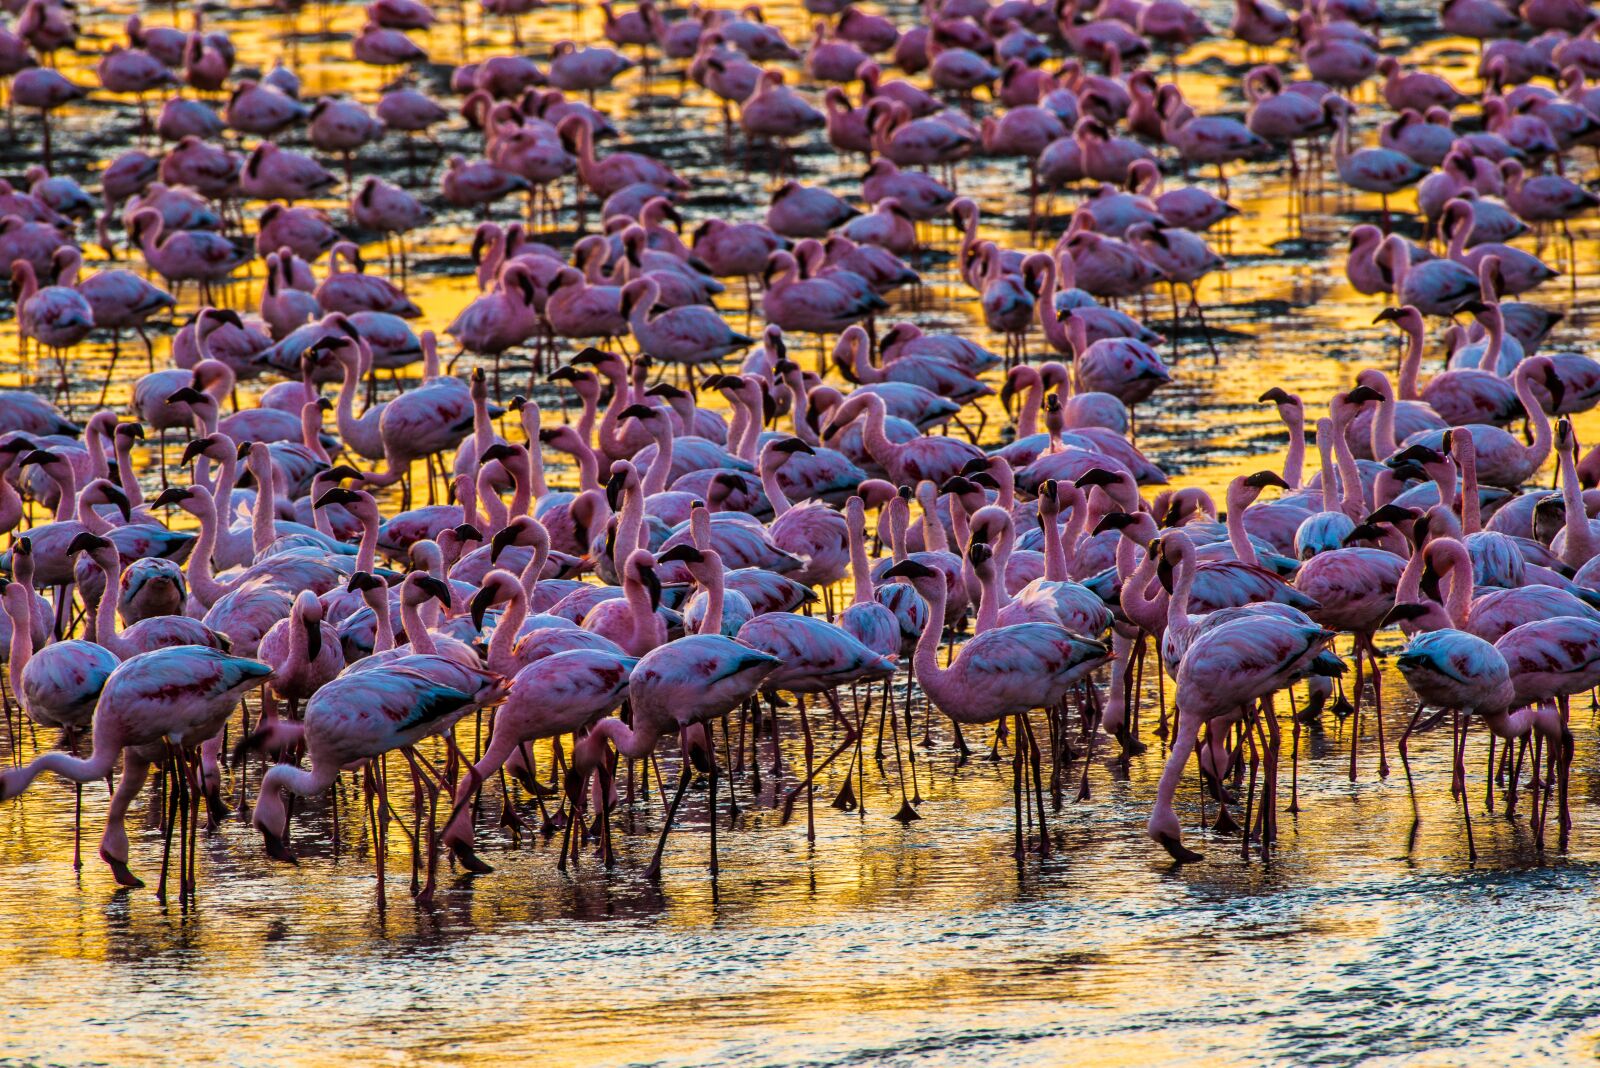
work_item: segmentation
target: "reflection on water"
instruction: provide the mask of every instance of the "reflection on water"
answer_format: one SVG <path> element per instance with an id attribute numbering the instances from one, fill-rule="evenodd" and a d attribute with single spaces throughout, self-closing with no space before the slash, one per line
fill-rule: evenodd
<path id="1" fill-rule="evenodd" d="M 590 856 L 564 876 L 555 869 L 558 846 L 534 836 L 515 848 L 495 825 L 499 792 L 488 789 L 480 844 L 497 873 L 471 881 L 447 872 L 435 906 L 418 910 L 401 890 L 409 861 L 402 834 L 390 833 L 390 905 L 379 911 L 357 788 L 343 784 L 340 853 L 332 853 L 332 810 L 319 800 L 296 818 L 297 869 L 267 865 L 256 837 L 237 821 L 202 839 L 199 908 L 161 908 L 149 892 L 116 892 L 98 861 L 72 872 L 72 792 L 52 781 L 0 809 L 0 962 L 7 977 L 0 1062 L 324 1063 L 336 1049 L 362 1062 L 443 1063 L 536 1056 L 544 1063 L 609 1063 L 1224 1062 L 1459 1064 L 1591 1060 L 1596 1054 L 1592 877 L 1600 846 L 1592 707 L 1585 698 L 1573 708 L 1579 727 L 1571 856 L 1539 856 L 1526 824 L 1482 812 L 1482 739 L 1469 746 L 1478 863 L 1471 865 L 1448 778 L 1448 733 L 1420 737 L 1411 750 L 1422 819 L 1414 837 L 1405 777 L 1347 779 L 1349 736 L 1334 722 L 1301 738 L 1299 815 L 1281 814 L 1282 843 L 1270 863 L 1241 859 L 1238 840 L 1190 831 L 1208 861 L 1175 873 L 1141 834 L 1162 754 L 1147 720 L 1151 751 L 1123 771 L 1097 757 L 1090 800 L 1052 815 L 1053 855 L 1012 860 L 1008 761 L 957 766 L 946 738 L 918 754 L 922 820 L 901 827 L 895 778 L 869 766 L 862 813 L 827 808 L 842 771 L 824 778 L 813 846 L 799 821 L 779 824 L 770 778 L 719 836 L 721 879 L 707 878 L 704 790 L 689 797 L 659 892 L 642 879 L 662 807 L 657 791 L 617 816 L 619 865 L 608 873 Z M 1258 392 L 1279 383 L 1319 403 L 1363 366 L 1395 359 L 1388 331 L 1369 325 L 1379 305 L 1352 292 L 1341 273 L 1344 234 L 1377 214 L 1376 200 L 1326 190 L 1297 212 L 1281 160 L 1232 176 L 1233 197 L 1246 214 L 1212 237 L 1231 265 L 1201 287 L 1221 358 L 1192 330 L 1172 331 L 1164 293 L 1139 310 L 1174 334 L 1175 383 L 1140 413 L 1141 444 L 1182 483 L 1211 487 L 1268 463 L 1284 436 Z M 715 101 L 668 70 L 647 83 L 634 71 L 600 101 L 632 141 L 698 178 L 686 217 L 753 212 L 775 184 L 768 161 L 725 139 Z M 358 7 L 313 5 L 292 19 L 270 8 L 207 13 L 235 37 L 243 66 L 281 55 L 304 77 L 306 98 L 336 90 L 375 100 L 382 74 L 347 60 Z M 474 291 L 464 247 L 473 219 L 435 203 L 436 221 L 414 240 L 409 292 L 439 328 Z M 949 228 L 935 228 L 918 263 L 928 284 L 895 298 L 895 313 L 999 346 L 954 275 Z M 88 173 L 129 144 L 138 119 L 132 103 L 96 101 L 66 113 L 56 147 L 67 165 Z M 997 241 L 1028 245 L 1016 165 L 975 160 L 960 173 Z M 1197 109 L 1237 109 L 1241 51 L 1213 41 L 1186 56 L 1181 83 Z M 441 25 L 418 37 L 441 64 L 506 48 L 507 26 L 444 6 Z M 68 363 L 80 415 L 110 372 L 110 402 L 122 405 L 144 359 L 95 342 Z M 1580 232 L 1578 285 L 1537 295 L 1569 311 L 1550 347 L 1577 347 L 1586 331 L 1597 245 Z M 597 36 L 599 13 L 557 6 L 522 20 L 530 40 Z M 854 193 L 861 167 L 810 145 L 796 155 L 803 179 Z M 1476 52 L 1462 41 L 1429 41 L 1413 53 L 1469 87 Z M 88 48 L 108 46 L 135 5 L 106 2 L 80 9 Z M 133 868 L 152 877 L 161 843 L 143 804 L 136 811 Z M 1424 13 L 1409 6 L 1387 29 L 1392 44 L 1432 33 Z M 783 1 L 767 11 L 796 43 L 810 37 L 800 6 Z M 1385 697 L 1393 740 L 1412 708 L 1392 671 Z M 457 123 L 441 134 L 442 150 L 472 153 L 475 139 Z M 415 180 L 435 189 L 437 149 L 420 147 Z M 50 371 L 6 361 L 4 384 L 48 379 Z M 106 798 L 90 786 L 83 806 L 93 842 Z M 255 307 L 260 274 L 231 288 L 233 306 Z M 6 173 L 21 172 L 29 141 L 0 149 Z M 62 57 L 76 79 L 89 82 L 94 56 Z M 736 285 L 723 305 L 737 322 L 745 310 Z M 14 324 L 0 323 L 0 352 L 13 353 Z M 1196 789 L 1184 794 L 1188 825 L 1200 820 Z M 423 87 L 443 85 L 444 66 L 424 70 Z M 383 146 L 406 179 L 406 149 Z M 1228 5 L 1211 3 L 1207 16 L 1225 26 Z M 43 739 L 26 738 L 13 756 L 31 756 Z M 1592 414 L 1577 421 L 1590 440 L 1600 428 Z"/>

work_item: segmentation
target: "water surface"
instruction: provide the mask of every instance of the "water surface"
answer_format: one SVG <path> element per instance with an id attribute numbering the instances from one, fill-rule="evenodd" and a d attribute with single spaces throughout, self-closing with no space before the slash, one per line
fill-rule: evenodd
<path id="1" fill-rule="evenodd" d="M 1484 739 L 1469 745 L 1476 863 L 1449 791 L 1447 728 L 1412 744 L 1419 826 L 1396 755 L 1388 780 L 1377 779 L 1375 737 L 1363 737 L 1360 780 L 1348 779 L 1349 729 L 1333 721 L 1300 739 L 1299 815 L 1284 812 L 1275 855 L 1242 857 L 1238 839 L 1201 833 L 1198 790 L 1186 784 L 1180 811 L 1205 863 L 1176 871 L 1141 833 L 1162 759 L 1150 687 L 1144 736 L 1152 749 L 1122 772 L 1103 753 L 1093 762 L 1091 799 L 1050 814 L 1051 856 L 1012 858 L 1009 759 L 958 766 L 944 731 L 916 755 L 922 820 L 901 827 L 894 762 L 867 765 L 863 813 L 828 808 L 843 773 L 823 776 L 812 845 L 803 818 L 781 824 L 769 774 L 758 797 L 743 778 L 736 821 L 721 807 L 720 878 L 708 878 L 705 792 L 688 799 L 657 890 L 642 877 L 662 811 L 657 790 L 619 812 L 615 870 L 587 855 L 565 875 L 555 868 L 559 839 L 511 845 L 497 828 L 499 790 L 487 790 L 479 844 L 497 872 L 472 880 L 446 870 L 432 908 L 409 902 L 404 836 L 390 829 L 388 905 L 379 908 L 357 786 L 342 784 L 338 853 L 326 801 L 297 814 L 298 868 L 271 865 L 241 820 L 202 836 L 198 907 L 160 906 L 149 891 L 117 891 L 90 848 L 81 874 L 72 870 L 72 791 L 52 780 L 0 809 L 0 961 L 7 976 L 0 1063 L 438 1064 L 536 1058 L 543 1064 L 1331 1063 L 1567 1063 L 1596 1057 L 1595 867 L 1600 851 L 1592 704 L 1575 702 L 1574 843 L 1566 856 L 1536 850 L 1524 801 L 1515 821 L 1483 811 Z M 1171 335 L 1175 382 L 1140 412 L 1140 444 L 1183 484 L 1219 489 L 1234 474 L 1276 465 L 1285 434 L 1259 392 L 1280 383 L 1318 406 L 1366 365 L 1394 366 L 1394 340 L 1342 278 L 1343 240 L 1355 223 L 1378 220 L 1377 200 L 1326 190 L 1296 211 L 1282 159 L 1231 175 L 1242 217 L 1211 236 L 1230 264 L 1200 289 L 1221 357 L 1189 326 L 1174 330 L 1164 293 L 1151 294 L 1146 315 Z M 726 138 L 714 100 L 668 70 L 647 83 L 633 71 L 600 100 L 630 140 L 696 178 L 686 219 L 754 213 L 776 185 L 771 158 Z M 234 34 L 243 68 L 283 55 L 305 78 L 305 96 L 344 91 L 374 101 L 382 74 L 346 59 L 359 8 L 319 4 L 291 19 L 270 8 L 208 9 L 207 21 Z M 475 219 L 436 203 L 437 220 L 416 238 L 409 291 L 436 330 L 475 292 L 465 248 Z M 916 262 L 927 285 L 894 297 L 895 314 L 999 347 L 953 272 L 954 232 L 939 226 Z M 97 100 L 65 113 L 56 149 L 83 180 L 135 139 L 134 104 Z M 975 159 L 959 175 L 997 241 L 1030 247 L 1019 164 Z M 443 6 L 420 84 L 440 88 L 450 63 L 507 47 L 507 26 Z M 1210 41 L 1183 58 L 1181 84 L 1197 109 L 1239 112 L 1240 49 Z M 144 358 L 97 338 L 71 355 L 72 404 L 84 415 L 109 371 L 109 403 L 124 404 Z M 1434 38 L 1425 12 L 1401 5 L 1386 43 L 1475 90 L 1472 45 Z M 1576 285 L 1564 278 L 1534 298 L 1568 311 L 1549 348 L 1582 347 L 1590 319 L 1598 245 L 1580 226 Z M 598 11 L 557 6 L 522 21 L 538 56 L 562 36 L 597 37 Z M 89 52 L 110 45 L 131 12 L 168 25 L 172 8 L 107 2 L 80 10 Z M 801 179 L 854 194 L 863 165 L 825 152 L 819 139 L 796 156 Z M 414 181 L 436 190 L 438 152 L 474 152 L 476 137 L 455 121 L 418 152 Z M 135 807 L 132 867 L 153 883 L 161 858 L 154 808 Z M 53 368 L 17 364 L 10 318 L 0 326 L 5 385 L 49 383 Z M 357 168 L 408 181 L 407 148 L 397 139 L 363 153 Z M 1392 670 L 1385 693 L 1390 746 L 1414 707 Z M 766 9 L 797 44 L 809 38 L 805 13 L 785 0 Z M 0 170 L 18 176 L 37 143 L 25 137 L 0 149 Z M 95 840 L 106 796 L 85 789 L 87 844 Z M 234 307 L 256 306 L 260 269 L 230 289 Z M 54 740 L 30 735 L 4 751 L 19 760 Z M 94 56 L 76 55 L 61 64 L 87 82 Z M 789 767 L 802 760 L 790 716 L 784 730 Z M 744 296 L 736 284 L 721 304 L 738 323 Z M 526 362 L 511 360 L 507 388 L 521 388 Z M 1380 116 L 1366 87 L 1363 131 Z M 1600 418 L 1577 420 L 1586 441 L 1600 432 Z M 1066 224 L 1058 216 L 1033 243 L 1044 245 Z M 1004 415 L 989 401 L 991 438 Z"/>

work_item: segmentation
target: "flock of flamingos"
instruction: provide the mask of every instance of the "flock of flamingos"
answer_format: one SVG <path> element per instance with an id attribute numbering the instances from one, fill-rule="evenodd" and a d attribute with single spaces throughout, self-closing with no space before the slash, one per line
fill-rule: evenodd
<path id="1" fill-rule="evenodd" d="M 391 79 L 379 99 L 305 98 L 290 66 L 248 67 L 226 32 L 131 19 L 82 85 L 59 71 L 84 41 L 67 0 L 7 0 L 0 54 L 12 128 L 44 161 L 0 193 L 0 259 L 36 389 L 0 392 L 0 631 L 12 752 L 40 736 L 38 754 L 0 773 L 0 801 L 52 776 L 112 788 L 98 853 L 120 885 L 132 887 L 127 813 L 156 768 L 163 786 L 161 893 L 194 894 L 199 826 L 247 817 L 273 858 L 290 862 L 295 812 L 355 773 L 375 841 L 395 822 L 411 843 L 413 894 L 430 896 L 442 858 L 481 874 L 480 826 L 522 827 L 517 783 L 568 860 L 612 853 L 612 808 L 654 796 L 664 807 L 651 878 L 689 786 L 705 791 L 713 873 L 719 813 L 761 796 L 814 829 L 820 777 L 842 783 L 834 808 L 860 807 L 869 765 L 899 784 L 900 821 L 917 819 L 917 750 L 933 744 L 1011 761 L 1016 855 L 1050 850 L 1049 811 L 1089 794 L 1091 771 L 1160 743 L 1168 749 L 1146 832 L 1179 863 L 1194 862 L 1177 801 L 1191 761 L 1199 772 L 1182 812 L 1266 856 L 1297 797 L 1302 732 L 1349 719 L 1349 775 L 1388 775 L 1414 733 L 1447 724 L 1468 844 L 1476 797 L 1567 845 L 1571 697 L 1600 685 L 1600 451 L 1584 453 L 1568 417 L 1600 403 L 1600 362 L 1539 347 L 1560 315 L 1524 300 L 1559 272 L 1510 240 L 1530 231 L 1574 266 L 1569 225 L 1600 203 L 1574 176 L 1573 150 L 1600 144 L 1600 22 L 1581 0 L 1445 0 L 1440 25 L 1480 47 L 1475 84 L 1458 86 L 1383 49 L 1377 0 L 1306 0 L 1298 11 L 1242 0 L 1225 28 L 1178 0 L 930 0 L 899 23 L 838 0 L 805 0 L 816 36 L 791 42 L 758 9 L 602 5 L 607 42 L 523 50 L 518 20 L 542 0 L 464 0 L 450 18 L 511 27 L 516 46 L 419 81 L 428 57 L 411 36 L 440 17 L 419 0 L 373 0 L 349 50 Z M 1405 343 L 1397 375 L 1369 367 L 1330 399 L 1266 390 L 1289 434 L 1282 465 L 1231 481 L 1224 502 L 1168 482 L 1137 444 L 1135 408 L 1172 380 L 1160 336 L 1125 309 L 1169 288 L 1212 340 L 1193 287 L 1224 264 L 1204 235 L 1233 216 L 1226 169 L 1268 158 L 1296 177 L 1383 196 L 1383 220 L 1350 230 L 1347 276 Z M 771 204 L 700 221 L 679 214 L 696 178 L 625 146 L 594 95 L 628 76 L 694 82 L 721 102 L 729 130 L 776 161 Z M 907 261 L 943 234 L 1004 353 L 892 319 L 891 292 L 920 281 Z M 408 235 L 451 211 L 472 239 L 478 294 L 435 334 L 406 292 Z M 1239 76 L 1243 118 L 1197 112 L 1160 72 L 1195 40 L 1224 33 L 1278 58 Z M 1014 249 L 983 238 L 980 207 L 959 193 L 964 165 L 1010 157 L 1040 231 L 1071 210 L 1060 239 Z M 118 101 L 141 146 L 75 176 L 55 170 L 54 112 L 85 97 Z M 91 336 L 151 361 L 124 408 L 71 400 L 68 367 Z M 480 148 L 419 182 L 361 173 L 398 141 L 453 126 Z M 791 177 L 794 143 L 820 140 L 869 164 L 849 198 Z M 1410 637 L 1397 662 L 1419 705 L 1398 739 L 1385 736 L 1377 633 L 1395 627 Z M 1413 189 L 1426 243 L 1391 233 L 1390 196 Z M 229 308 L 226 282 L 244 269 L 265 272 L 259 308 Z M 167 345 L 149 336 L 188 287 L 199 303 Z M 1454 321 L 1442 369 L 1423 382 L 1430 322 Z M 413 822 L 401 817 L 387 787 L 392 753 L 407 764 Z M 714 299 L 740 283 L 754 295 L 752 321 L 731 323 Z M 1488 770 L 1468 775 L 1467 738 L 1489 733 Z M 988 427 L 980 403 L 999 389 L 1011 420 Z M 393 270 L 369 270 L 360 249 L 382 238 Z M 1357 112 L 1381 119 L 1374 146 L 1351 134 Z M 803 739 L 804 767 L 785 765 L 781 738 Z M 577 484 L 553 488 L 545 464 L 556 455 Z"/>

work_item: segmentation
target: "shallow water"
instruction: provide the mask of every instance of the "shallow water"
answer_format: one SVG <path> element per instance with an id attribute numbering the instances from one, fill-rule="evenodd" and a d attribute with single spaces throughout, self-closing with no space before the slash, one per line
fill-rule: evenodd
<path id="1" fill-rule="evenodd" d="M 405 836 L 390 827 L 387 907 L 379 908 L 358 788 L 343 784 L 339 853 L 325 801 L 296 814 L 297 868 L 269 865 L 249 827 L 236 819 L 201 839 L 199 905 L 158 905 L 150 891 L 118 892 L 93 852 L 105 794 L 85 789 L 86 866 L 72 870 L 73 794 L 52 780 L 0 809 L 0 963 L 6 976 L 0 1063 L 322 1064 L 330 1060 L 435 1064 L 537 1057 L 541 1063 L 1292 1063 L 1571 1063 L 1600 1053 L 1593 876 L 1600 855 L 1600 785 L 1590 701 L 1575 702 L 1574 845 L 1565 857 L 1535 849 L 1525 797 L 1514 821 L 1483 811 L 1485 739 L 1468 745 L 1475 862 L 1449 789 L 1449 725 L 1412 743 L 1419 826 L 1393 744 L 1414 707 L 1392 669 L 1384 692 L 1391 775 L 1379 781 L 1375 736 L 1362 737 L 1360 779 L 1349 781 L 1349 729 L 1334 722 L 1299 739 L 1299 815 L 1284 812 L 1273 857 L 1243 859 L 1238 839 L 1201 832 L 1199 790 L 1188 784 L 1179 799 L 1187 833 L 1207 862 L 1175 871 L 1141 833 L 1162 758 L 1149 686 L 1143 736 L 1152 747 L 1122 774 L 1103 752 L 1092 761 L 1090 799 L 1050 814 L 1051 856 L 1011 857 L 1010 758 L 990 764 L 981 732 L 968 732 L 979 756 L 959 769 L 945 733 L 915 755 L 922 820 L 901 827 L 893 755 L 881 770 L 869 757 L 860 814 L 828 808 L 844 772 L 835 767 L 818 792 L 815 845 L 806 842 L 804 811 L 782 825 L 767 773 L 759 796 L 741 776 L 736 820 L 721 805 L 720 878 L 707 877 L 704 789 L 687 800 L 658 891 L 643 878 L 662 808 L 657 788 L 616 814 L 617 868 L 608 872 L 590 855 L 564 876 L 555 868 L 560 839 L 511 845 L 497 828 L 499 789 L 488 787 L 479 843 L 497 873 L 473 880 L 445 871 L 434 907 L 410 903 Z M 1275 465 L 1285 436 L 1259 391 L 1281 383 L 1317 406 L 1365 365 L 1394 366 L 1393 338 L 1342 278 L 1343 238 L 1353 224 L 1378 219 L 1377 200 L 1327 192 L 1296 216 L 1281 159 L 1229 176 L 1244 216 L 1211 236 L 1231 266 L 1201 286 L 1220 359 L 1193 328 L 1172 331 L 1164 293 L 1147 302 L 1151 323 L 1174 334 L 1175 383 L 1140 411 L 1140 444 L 1182 484 L 1219 489 L 1233 474 Z M 776 184 L 769 160 L 725 140 L 713 100 L 692 87 L 680 109 L 672 70 L 647 85 L 632 71 L 601 102 L 633 141 L 699 179 L 684 215 L 753 214 Z M 360 9 L 343 4 L 301 12 L 296 33 L 270 8 L 207 11 L 239 44 L 241 68 L 283 53 L 305 80 L 305 96 L 341 90 L 374 100 L 381 74 L 345 60 Z M 474 219 L 442 209 L 414 245 L 409 291 L 437 330 L 474 291 L 465 247 Z M 928 285 L 894 297 L 895 314 L 985 340 L 974 297 L 953 279 L 950 229 L 936 227 L 919 262 Z M 56 151 L 81 176 L 131 143 L 138 117 L 131 102 L 93 103 L 65 114 Z M 962 167 L 962 192 L 977 196 L 996 239 L 1029 246 L 1018 164 L 984 160 Z M 1239 49 L 1212 41 L 1183 58 L 1182 86 L 1196 108 L 1238 110 Z M 1561 280 L 1533 298 L 1569 311 L 1548 348 L 1578 347 L 1588 328 L 1600 245 L 1580 228 L 1576 286 Z M 1409 4 L 1388 37 L 1470 88 L 1471 45 L 1440 40 Z M 449 4 L 440 27 L 416 36 L 440 64 L 506 47 L 506 26 L 473 20 L 463 33 Z M 599 12 L 559 6 L 522 20 L 530 42 L 597 34 Z M 68 363 L 78 415 L 96 401 L 112 349 L 97 338 Z M 862 167 L 809 146 L 796 157 L 802 180 L 854 191 Z M 162 849 L 153 809 L 135 807 L 132 868 L 153 884 Z M 133 5 L 106 2 L 80 12 L 90 50 L 110 44 Z M 11 321 L 0 323 L 5 383 L 50 384 L 54 368 L 17 365 Z M 110 402 L 124 403 L 144 357 L 126 345 L 110 376 Z M 407 175 L 403 144 L 366 150 L 357 167 Z M 795 43 L 810 36 L 798 4 L 767 5 Z M 21 173 L 34 124 L 22 118 L 23 139 L 0 150 L 4 174 Z M 445 152 L 472 152 L 474 139 L 456 122 L 439 135 Z M 784 752 L 791 770 L 802 760 L 793 713 L 784 714 Z M 231 287 L 232 306 L 255 307 L 259 276 Z M 435 148 L 421 146 L 417 171 L 436 189 Z M 40 735 L 5 751 L 18 759 L 51 742 Z M 525 362 L 509 362 L 506 392 L 522 387 Z M 93 55 L 61 58 L 85 82 Z M 744 304 L 735 284 L 723 305 L 737 321 Z M 1586 441 L 1600 431 L 1592 413 L 1577 420 Z M 989 401 L 991 437 L 1004 415 Z"/>

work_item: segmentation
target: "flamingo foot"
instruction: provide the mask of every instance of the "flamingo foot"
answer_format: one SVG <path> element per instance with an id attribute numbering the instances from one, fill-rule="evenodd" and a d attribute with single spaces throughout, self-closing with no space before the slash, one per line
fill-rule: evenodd
<path id="1" fill-rule="evenodd" d="M 914 809 L 909 801 L 903 803 L 901 808 L 892 818 L 896 821 L 904 825 L 921 818 L 919 813 Z"/>
<path id="2" fill-rule="evenodd" d="M 1216 833 L 1226 835 L 1233 835 L 1240 832 L 1240 828 L 1237 822 L 1231 815 L 1227 807 L 1223 806 L 1219 810 L 1218 815 L 1213 825 L 1213 829 Z"/>
<path id="3" fill-rule="evenodd" d="M 853 787 L 853 777 L 846 779 L 841 789 L 831 804 L 834 808 L 844 811 L 853 811 L 859 806 Z"/>

